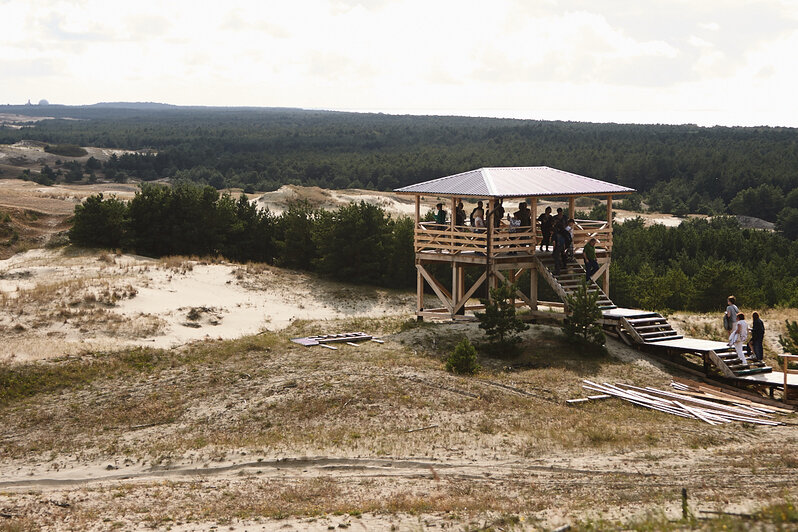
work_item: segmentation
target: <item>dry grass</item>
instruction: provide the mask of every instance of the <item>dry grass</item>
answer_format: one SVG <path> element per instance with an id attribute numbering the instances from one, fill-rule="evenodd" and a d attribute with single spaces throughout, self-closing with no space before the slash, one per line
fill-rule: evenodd
<path id="1" fill-rule="evenodd" d="M 174 256 L 168 256 L 158 259 L 158 266 L 165 270 L 169 270 L 175 273 L 181 274 L 185 274 L 193 270 L 195 264 L 200 260 L 196 257 Z"/>
<path id="2" fill-rule="evenodd" d="M 66 326 L 80 333 L 93 332 L 121 338 L 139 338 L 153 335 L 163 327 L 164 321 L 154 316 L 141 315 L 135 321 L 112 311 L 120 301 L 136 297 L 138 290 L 130 284 L 119 281 L 126 278 L 124 273 L 101 273 L 76 279 L 67 279 L 37 284 L 29 288 L 19 288 L 14 292 L 0 292 L 0 331 L 10 334 L 23 334 L 30 330 L 46 330 L 57 325 Z M 54 334 L 67 334 L 62 331 L 50 331 Z"/>

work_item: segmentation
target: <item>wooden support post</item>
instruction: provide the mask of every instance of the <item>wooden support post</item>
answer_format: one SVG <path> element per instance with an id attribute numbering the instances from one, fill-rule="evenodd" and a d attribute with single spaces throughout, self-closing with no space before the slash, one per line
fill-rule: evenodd
<path id="1" fill-rule="evenodd" d="M 537 216 L 538 218 L 537 209 L 537 197 L 532 197 L 534 198 L 530 198 L 530 206 L 531 216 L 532 230 L 534 235 L 533 242 L 533 253 L 539 242 L 537 235 Z"/>
<path id="2" fill-rule="evenodd" d="M 457 308 L 457 302 L 461 300 L 463 296 L 463 267 L 453 261 L 452 266 L 452 303 L 454 308 L 452 314 L 452 318 L 456 314 L 465 314 L 465 308 Z"/>
<path id="3" fill-rule="evenodd" d="M 536 266 L 532 266 L 530 269 L 530 300 L 532 304 L 530 306 L 531 310 L 535 311 L 538 310 L 538 272 Z"/>
<path id="4" fill-rule="evenodd" d="M 458 291 L 459 285 L 458 276 L 459 270 L 456 264 L 452 262 L 452 282 L 451 291 L 453 308 L 458 300 Z M 455 314 L 454 307 L 452 313 Z"/>
<path id="5" fill-rule="evenodd" d="M 568 206 L 569 212 L 569 218 L 574 218 L 575 220 L 575 197 L 571 196 L 573 197 L 569 197 L 569 208 Z"/>
<path id="6" fill-rule="evenodd" d="M 417 227 L 420 221 L 420 204 L 421 196 L 416 194 L 415 199 L 415 222 Z"/>
<path id="7" fill-rule="evenodd" d="M 611 259 L 611 254 L 608 249 L 607 256 L 607 266 L 603 280 L 603 290 L 606 296 L 609 297 L 610 289 L 610 269 L 609 267 Z M 609 236 L 609 241 L 612 242 L 612 222 L 613 218 L 612 201 L 612 197 L 610 194 L 607 198 L 607 217 L 608 227 L 610 231 Z"/>
<path id="8" fill-rule="evenodd" d="M 492 298 L 490 292 L 490 290 L 496 286 L 496 280 L 494 276 L 493 253 L 493 244 L 492 240 L 493 232 L 493 212 L 495 199 L 488 202 L 488 212 L 486 215 L 486 263 L 487 297 L 488 301 L 492 303 Z"/>
<path id="9" fill-rule="evenodd" d="M 511 270 L 508 274 L 510 284 L 515 284 L 516 278 L 516 274 L 515 270 Z M 515 304 L 515 295 L 511 296 L 511 303 L 514 308 Z"/>
<path id="10" fill-rule="evenodd" d="M 464 306 L 457 308 L 457 304 L 462 300 L 465 291 L 464 278 L 464 267 L 458 264 L 454 264 L 453 267 L 455 271 L 453 273 L 455 280 L 456 286 L 453 287 L 453 299 L 455 303 L 455 314 L 465 314 L 465 310 Z"/>
<path id="11" fill-rule="evenodd" d="M 420 268 L 420 264 L 417 263 L 417 303 L 416 307 L 417 309 L 417 313 L 423 311 L 423 303 L 424 281 L 421 272 Z M 423 317 L 418 316 L 419 321 L 423 321 Z"/>
<path id="12" fill-rule="evenodd" d="M 608 225 L 611 229 L 612 226 L 613 216 L 613 211 L 612 196 L 610 195 L 607 199 L 607 219 Z"/>

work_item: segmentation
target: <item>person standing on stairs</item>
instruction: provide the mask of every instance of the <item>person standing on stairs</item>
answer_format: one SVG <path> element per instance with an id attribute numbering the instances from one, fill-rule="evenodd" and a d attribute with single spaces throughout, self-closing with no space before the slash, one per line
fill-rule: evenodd
<path id="1" fill-rule="evenodd" d="M 563 265 L 567 264 L 566 256 L 568 243 L 567 240 L 568 237 L 563 224 L 559 224 L 559 230 L 555 224 L 555 229 L 553 237 L 554 239 L 554 244 L 553 255 L 555 271 L 555 276 L 559 276 Z"/>
<path id="2" fill-rule="evenodd" d="M 749 331 L 749 327 L 744 318 L 744 313 L 738 313 L 736 317 L 737 319 L 735 326 L 729 337 L 729 345 L 734 347 L 740 360 L 746 365 L 749 364 L 743 350 L 743 346 L 747 340 Z"/>
<path id="3" fill-rule="evenodd" d="M 736 305 L 736 301 L 735 296 L 732 295 L 727 298 L 727 303 L 728 305 L 724 317 L 724 328 L 726 329 L 727 333 L 731 333 L 734 329 L 736 324 L 737 318 L 737 314 L 739 314 L 739 309 Z"/>
<path id="4" fill-rule="evenodd" d="M 572 218 L 568 220 L 565 229 L 567 236 L 567 249 L 566 253 L 568 260 L 573 260 L 574 256 L 574 234 L 575 220 Z"/>
<path id="5" fill-rule="evenodd" d="M 757 361 L 763 361 L 763 342 L 765 330 L 763 321 L 761 320 L 758 312 L 753 312 L 753 319 L 751 339 L 749 346 L 753 354 L 753 358 Z"/>
<path id="6" fill-rule="evenodd" d="M 583 248 L 583 258 L 587 281 L 590 282 L 593 276 L 599 269 L 599 265 L 597 261 L 595 246 L 597 242 L 595 238 L 591 238 Z"/>

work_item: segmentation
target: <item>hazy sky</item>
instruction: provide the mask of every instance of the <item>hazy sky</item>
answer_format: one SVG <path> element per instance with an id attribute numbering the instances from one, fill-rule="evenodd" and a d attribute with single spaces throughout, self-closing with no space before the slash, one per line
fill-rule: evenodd
<path id="1" fill-rule="evenodd" d="M 184 105 L 274 106 L 433 114 L 455 114 L 592 121 L 798 126 L 798 0 L 477 0 L 371 0 L 219 0 L 214 2 L 173 0 L 80 1 L 0 0 L 0 104 L 48 99 L 51 103 L 87 104 L 105 101 L 151 101 Z"/>

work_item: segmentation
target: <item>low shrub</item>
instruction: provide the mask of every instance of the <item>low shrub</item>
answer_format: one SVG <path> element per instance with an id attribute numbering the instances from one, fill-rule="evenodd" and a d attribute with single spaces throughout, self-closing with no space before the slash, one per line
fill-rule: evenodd
<path id="1" fill-rule="evenodd" d="M 463 338 L 457 345 L 452 353 L 448 357 L 446 361 L 446 370 L 453 373 L 467 375 L 473 375 L 481 368 L 477 362 L 477 354 L 475 348 L 467 338 Z"/>

